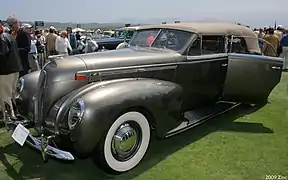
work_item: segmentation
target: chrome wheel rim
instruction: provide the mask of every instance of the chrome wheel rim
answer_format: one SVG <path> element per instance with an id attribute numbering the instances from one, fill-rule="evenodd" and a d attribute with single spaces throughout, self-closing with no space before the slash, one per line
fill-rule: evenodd
<path id="1" fill-rule="evenodd" d="M 121 124 L 115 133 L 112 140 L 111 147 L 111 151 L 114 158 L 119 161 L 126 161 L 133 157 L 137 152 L 140 146 L 142 138 L 141 129 L 139 125 L 135 122 L 131 121 Z"/>

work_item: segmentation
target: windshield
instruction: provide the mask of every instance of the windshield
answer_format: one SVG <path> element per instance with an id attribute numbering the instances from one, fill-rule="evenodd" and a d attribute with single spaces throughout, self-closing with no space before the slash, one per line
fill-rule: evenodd
<path id="1" fill-rule="evenodd" d="M 116 30 L 115 33 L 115 37 L 119 38 L 120 39 L 125 39 L 123 38 L 130 39 L 133 37 L 135 30 Z"/>
<path id="2" fill-rule="evenodd" d="M 184 48 L 184 47 L 191 38 L 192 34 L 191 32 L 181 31 L 182 30 L 162 29 L 147 29 L 149 30 L 145 30 L 137 31 L 137 33 L 134 37 L 130 43 L 130 46 L 151 47 L 174 50 L 174 51 L 178 51 Z"/>

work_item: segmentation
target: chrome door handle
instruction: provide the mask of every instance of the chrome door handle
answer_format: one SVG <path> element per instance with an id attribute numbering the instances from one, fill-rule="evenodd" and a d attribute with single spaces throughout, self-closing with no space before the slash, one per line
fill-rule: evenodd
<path id="1" fill-rule="evenodd" d="M 139 68 L 138 71 L 139 72 L 145 72 L 147 70 L 143 68 Z"/>
<path id="2" fill-rule="evenodd" d="M 270 68 L 277 70 L 281 70 L 281 67 L 277 66 L 273 66 Z"/>
<path id="3" fill-rule="evenodd" d="M 226 64 L 223 64 L 220 66 L 224 67 L 228 66 L 227 62 Z"/>

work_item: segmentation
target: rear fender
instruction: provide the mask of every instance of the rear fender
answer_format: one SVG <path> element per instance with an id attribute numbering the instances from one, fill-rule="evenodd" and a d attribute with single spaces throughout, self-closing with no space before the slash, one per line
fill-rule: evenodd
<path id="1" fill-rule="evenodd" d="M 71 133 L 71 138 L 74 142 L 76 150 L 81 153 L 91 153 L 100 139 L 117 117 L 121 115 L 124 112 L 132 108 L 142 107 L 141 109 L 147 110 L 152 117 L 147 117 L 151 123 L 155 122 L 156 131 L 158 136 L 163 137 L 168 131 L 177 126 L 179 118 L 176 118 L 180 115 L 181 103 L 180 97 L 183 89 L 178 85 L 174 83 L 155 79 L 125 79 L 127 80 L 117 81 L 102 86 L 102 88 L 97 88 L 87 93 L 81 97 L 85 103 L 85 111 L 84 116 L 81 122 Z"/>

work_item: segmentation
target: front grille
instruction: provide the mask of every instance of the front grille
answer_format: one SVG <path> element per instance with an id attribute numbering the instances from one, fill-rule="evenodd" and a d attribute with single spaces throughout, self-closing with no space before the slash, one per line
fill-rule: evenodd
<path id="1" fill-rule="evenodd" d="M 45 70 L 41 70 L 39 77 L 38 83 L 35 95 L 34 106 L 34 116 L 35 124 L 42 126 L 43 122 L 43 111 L 44 97 L 46 86 L 46 72 Z"/>

